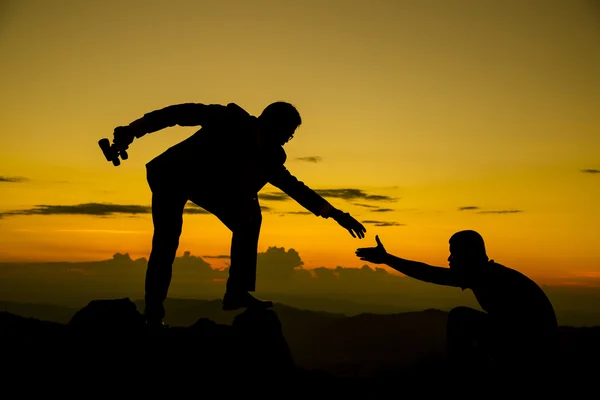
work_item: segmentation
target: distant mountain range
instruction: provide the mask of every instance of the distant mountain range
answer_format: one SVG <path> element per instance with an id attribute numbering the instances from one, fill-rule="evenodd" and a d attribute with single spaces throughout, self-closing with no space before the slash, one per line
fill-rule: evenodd
<path id="1" fill-rule="evenodd" d="M 406 277 L 392 274 L 381 268 L 366 266 L 359 268 L 329 268 L 303 269 L 301 257 L 295 250 L 274 247 L 258 254 L 257 296 L 269 299 L 300 309 L 338 313 L 353 316 L 365 313 L 390 314 L 435 309 L 447 311 L 456 306 L 480 307 L 471 291 L 430 284 Z M 143 285 L 147 263 L 145 259 L 134 260 L 127 254 L 115 253 L 112 259 L 93 262 L 0 263 L 0 300 L 23 303 L 47 303 L 69 307 L 82 308 L 90 299 L 113 298 L 143 298 Z M 209 300 L 222 297 L 228 271 L 213 269 L 207 261 L 186 252 L 182 257 L 176 257 L 169 294 L 172 298 Z M 541 286 L 550 299 L 555 309 L 559 324 L 573 326 L 600 326 L 600 287 L 570 286 Z"/>

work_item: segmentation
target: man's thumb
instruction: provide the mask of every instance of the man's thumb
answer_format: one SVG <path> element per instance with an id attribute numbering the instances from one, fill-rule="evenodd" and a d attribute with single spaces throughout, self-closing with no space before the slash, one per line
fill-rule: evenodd
<path id="1" fill-rule="evenodd" d="M 383 246 L 380 240 L 379 239 L 378 235 L 377 234 L 375 238 L 378 246 Z"/>

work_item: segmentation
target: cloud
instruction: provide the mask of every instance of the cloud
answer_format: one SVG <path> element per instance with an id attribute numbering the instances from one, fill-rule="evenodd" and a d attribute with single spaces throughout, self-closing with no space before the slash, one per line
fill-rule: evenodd
<path id="1" fill-rule="evenodd" d="M 124 205 L 101 203 L 85 203 L 74 205 L 38 205 L 29 209 L 8 211 L 1 214 L 2 216 L 15 215 L 80 215 L 107 216 L 115 214 L 146 214 L 151 212 L 150 206 L 134 205 Z"/>
<path id="2" fill-rule="evenodd" d="M 273 246 L 268 248 L 265 252 L 259 252 L 257 256 L 257 278 L 263 276 L 267 276 L 271 279 L 288 279 L 293 276 L 297 269 L 301 269 L 304 264 L 300 257 L 299 253 L 294 249 L 285 250 L 285 248 Z"/>
<path id="3" fill-rule="evenodd" d="M 370 211 L 373 212 L 391 212 L 395 210 L 388 208 L 377 208 Z"/>
<path id="4" fill-rule="evenodd" d="M 394 201 L 398 199 L 383 195 L 376 195 L 368 194 L 359 189 L 349 188 L 345 189 L 314 189 L 315 192 L 325 198 L 340 198 L 346 200 L 354 200 L 358 199 L 376 201 Z M 273 201 L 286 201 L 292 199 L 288 195 L 282 192 L 271 192 L 267 193 L 262 193 L 258 194 L 258 198 L 262 200 Z M 364 207 L 369 207 L 373 208 L 378 207 L 358 203 L 354 204 Z"/>
<path id="5" fill-rule="evenodd" d="M 478 214 L 505 214 L 520 213 L 524 211 L 522 210 L 490 210 L 488 211 L 479 211 Z"/>
<path id="6" fill-rule="evenodd" d="M 201 207 L 200 207 L 194 203 L 190 202 L 189 201 L 184 209 L 184 213 L 189 214 L 212 214 L 208 211 L 207 211 Z M 263 206 L 261 205 L 260 207 L 262 211 L 269 212 L 271 211 L 271 208 L 267 206 Z"/>
<path id="7" fill-rule="evenodd" d="M 280 216 L 291 215 L 315 215 L 308 211 L 289 211 L 287 212 L 277 212 L 276 214 Z"/>
<path id="8" fill-rule="evenodd" d="M 393 201 L 397 199 L 388 196 L 380 195 L 374 195 L 368 194 L 359 189 L 347 188 L 343 189 L 320 189 L 314 191 L 323 197 L 338 198 L 348 200 L 361 199 L 365 200 L 382 201 Z"/>
<path id="9" fill-rule="evenodd" d="M 485 210 L 477 211 L 477 214 L 510 214 L 519 213 L 523 212 L 523 210 L 513 209 L 507 209 L 505 210 Z M 458 211 L 473 210 L 479 210 L 480 208 L 481 207 L 473 206 L 466 206 L 462 207 L 459 207 Z"/>
<path id="10" fill-rule="evenodd" d="M 210 214 L 209 212 L 203 209 L 199 208 L 185 208 L 183 212 L 184 212 L 184 214 L 200 215 L 201 214 Z"/>
<path id="11" fill-rule="evenodd" d="M 314 163 L 317 163 L 322 161 L 322 158 L 319 156 L 308 156 L 306 157 L 300 157 L 296 158 L 296 160 Z"/>
<path id="12" fill-rule="evenodd" d="M 368 224 L 372 224 L 379 227 L 401 226 L 405 226 L 405 224 L 403 224 L 395 222 L 384 221 L 370 220 L 365 220 L 361 223 Z"/>
<path id="13" fill-rule="evenodd" d="M 29 178 L 21 177 L 16 177 L 0 176 L 0 182 L 16 183 L 20 183 L 30 181 L 30 179 Z"/>
<path id="14" fill-rule="evenodd" d="M 291 199 L 288 195 L 282 192 L 278 193 L 276 192 L 272 192 L 270 193 L 258 194 L 258 198 L 261 200 L 274 201 L 286 201 Z"/>
<path id="15" fill-rule="evenodd" d="M 177 257 L 174 261 L 173 265 L 174 269 L 177 273 L 192 274 L 202 274 L 208 278 L 220 277 L 219 271 L 212 268 L 210 264 L 205 261 L 200 257 L 194 256 L 188 251 L 185 251 L 183 257 Z"/>
<path id="16" fill-rule="evenodd" d="M 598 169 L 582 169 L 581 172 L 583 173 L 596 174 L 600 174 L 600 170 Z"/>
<path id="17" fill-rule="evenodd" d="M 352 204 L 354 205 L 367 208 L 378 208 L 378 206 L 365 204 L 357 203 Z"/>
<path id="18" fill-rule="evenodd" d="M 190 214 L 194 215 L 203 214 L 210 214 L 209 212 L 193 203 L 189 201 L 184 209 L 184 214 Z"/>
<path id="19" fill-rule="evenodd" d="M 151 214 L 151 206 L 139 205 L 127 205 L 107 203 L 84 203 L 73 205 L 37 205 L 29 209 L 13 210 L 0 213 L 0 218 L 11 216 L 51 215 L 83 215 L 103 217 L 119 214 L 136 216 L 142 214 Z M 193 204 L 184 207 L 184 214 L 209 214 L 209 212 Z"/>
<path id="20" fill-rule="evenodd" d="M 357 258 L 355 262 L 360 268 L 341 267 L 329 268 L 322 266 L 311 269 L 307 268 L 296 250 L 270 246 L 266 251 L 258 253 L 257 283 L 260 291 L 266 298 L 301 309 L 326 311 L 350 315 L 367 313 L 386 314 L 434 308 L 448 310 L 464 301 L 464 293 L 423 282 L 395 273 L 391 269 L 371 264 L 366 265 Z M 0 268 L 3 272 L 0 287 L 3 293 L 16 293 L 7 301 L 43 301 L 49 298 L 56 302 L 70 304 L 74 302 L 82 304 L 89 302 L 91 293 L 96 298 L 129 297 L 133 299 L 143 299 L 143 286 L 147 264 L 147 258 L 132 259 L 127 253 L 115 253 L 111 259 L 90 262 L 0 263 Z M 196 257 L 187 252 L 175 259 L 169 295 L 171 299 L 188 299 L 193 298 L 222 299 L 230 268 L 213 268 L 206 260 L 210 258 L 226 258 L 226 256 L 210 256 Z M 560 309 L 573 308 L 573 304 L 597 304 L 600 294 L 600 281 L 597 275 L 586 277 L 573 277 L 573 281 L 544 287 Z M 596 309 L 591 305 L 585 309 L 577 309 L 591 315 L 597 315 Z M 584 317 L 578 325 L 592 325 L 597 324 Z M 195 314 L 190 325 L 198 318 Z M 18 293 L 9 289 L 19 288 Z"/>
<path id="21" fill-rule="evenodd" d="M 393 296 L 397 296 L 407 280 L 390 274 L 381 268 L 373 268 L 365 265 L 361 268 L 346 268 L 338 266 L 334 269 L 319 267 L 315 269 L 306 269 L 298 251 L 292 248 L 270 246 L 266 250 L 257 254 L 257 277 L 261 290 L 280 293 L 292 293 L 303 296 L 314 294 L 318 296 L 329 295 L 333 292 L 346 293 L 369 292 L 379 295 L 386 290 Z M 79 281 L 73 277 L 75 271 L 78 276 L 91 275 L 95 277 L 92 284 L 96 293 L 103 288 L 114 294 L 114 282 L 118 279 L 122 293 L 134 293 L 138 296 L 143 296 L 139 284 L 143 282 L 147 265 L 147 258 L 132 259 L 128 253 L 115 253 L 111 259 L 91 262 L 82 262 L 24 263 L 19 266 L 19 274 L 0 280 L 0 285 L 8 283 L 25 287 L 38 279 L 47 284 L 42 286 L 49 289 L 61 287 L 60 295 L 65 295 L 64 288 L 73 288 L 77 292 Z M 175 259 L 173 266 L 173 279 L 170 291 L 171 295 L 177 297 L 185 293 L 196 296 L 200 292 L 213 296 L 222 296 L 224 283 L 229 276 L 229 265 L 222 268 L 213 268 L 205 259 L 229 259 L 229 255 L 195 256 L 186 250 L 183 255 Z M 48 285 L 48 276 L 55 285 Z M 18 279 L 26 279 L 27 284 Z M 9 282 L 9 278 L 17 279 Z M 86 291 L 90 288 L 86 284 Z"/>
<path id="22" fill-rule="evenodd" d="M 67 233 L 97 233 L 120 234 L 146 234 L 146 231 L 126 230 L 119 230 L 97 229 L 57 229 L 56 232 Z"/>

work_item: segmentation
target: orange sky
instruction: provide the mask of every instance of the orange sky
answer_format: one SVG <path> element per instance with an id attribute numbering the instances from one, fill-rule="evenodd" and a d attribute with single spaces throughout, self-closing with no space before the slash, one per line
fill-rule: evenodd
<path id="1" fill-rule="evenodd" d="M 362 221 L 394 222 L 401 225 L 385 227 L 367 223 L 367 237 L 360 242 L 330 220 L 283 213 L 303 210 L 291 201 L 263 201 L 274 212 L 265 212 L 259 250 L 274 246 L 297 249 L 308 267 L 362 266 L 353 253 L 357 247 L 374 245 L 375 233 L 394 255 L 446 266 L 449 236 L 460 229 L 476 229 L 485 237 L 490 258 L 543 280 L 561 276 L 597 276 L 600 272 L 600 118 L 600 11 L 593 1 L 508 1 L 496 3 L 472 1 L 220 1 L 2 1 L 0 16 L 1 86 L 0 163 L 0 261 L 109 259 L 114 252 L 128 252 L 134 257 L 148 257 L 152 228 L 150 215 L 115 214 L 107 217 L 88 215 L 87 203 L 149 206 L 151 197 L 145 181 L 145 162 L 194 132 L 194 128 L 169 128 L 132 143 L 130 158 L 117 168 L 104 160 L 96 141 L 147 112 L 178 102 L 237 103 L 256 116 L 272 101 L 283 100 L 296 104 L 305 122 L 287 148 L 289 170 L 313 189 L 359 189 L 357 198 L 329 197 L 328 201 Z M 212 215 L 186 215 L 180 250 L 197 255 L 228 254 L 230 234 Z M 71 206 L 76 214 L 49 215 L 65 209 L 56 206 Z M 391 201 L 372 200 L 372 196 L 387 196 Z M 262 193 L 279 191 L 267 185 Z M 315 163 L 305 157 L 319 157 Z"/>

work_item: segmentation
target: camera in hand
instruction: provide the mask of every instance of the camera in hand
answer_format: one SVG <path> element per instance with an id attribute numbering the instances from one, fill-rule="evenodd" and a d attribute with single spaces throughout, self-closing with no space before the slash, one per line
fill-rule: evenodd
<path id="1" fill-rule="evenodd" d="M 128 157 L 126 150 L 118 147 L 113 143 L 111 145 L 109 138 L 102 138 L 98 143 L 107 161 L 112 162 L 114 166 L 120 166 L 120 161 L 119 156 L 122 160 L 126 160 Z"/>

